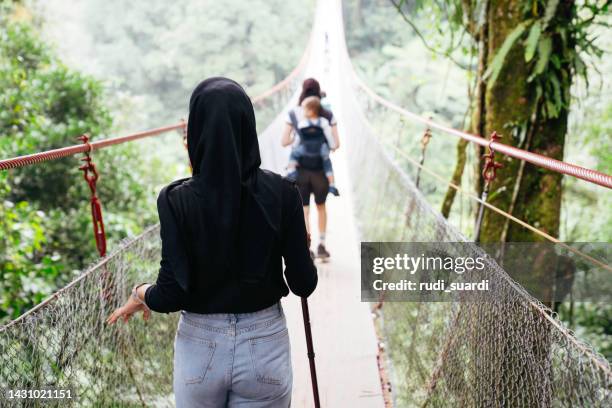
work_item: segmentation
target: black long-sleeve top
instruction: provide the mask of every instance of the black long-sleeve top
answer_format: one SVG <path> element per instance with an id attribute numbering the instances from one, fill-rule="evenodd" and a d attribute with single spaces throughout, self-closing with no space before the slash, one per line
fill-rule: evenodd
<path id="1" fill-rule="evenodd" d="M 301 297 L 307 297 L 313 292 L 317 284 L 317 272 L 309 253 L 302 203 L 298 190 L 293 183 L 283 180 L 280 184 L 280 231 L 271 246 L 268 256 L 256 256 L 254 262 L 259 262 L 264 264 L 251 266 L 265 271 L 266 279 L 253 285 L 244 285 L 229 273 L 218 270 L 206 270 L 202 260 L 190 250 L 189 242 L 185 242 L 185 235 L 190 239 L 195 239 L 191 226 L 201 224 L 201 220 L 187 218 L 192 206 L 189 200 L 183 200 L 177 204 L 171 201 L 173 213 L 177 216 L 178 226 L 170 225 L 160 212 L 162 248 L 162 257 L 157 282 L 146 290 L 145 301 L 149 308 L 158 312 L 167 313 L 182 310 L 198 313 L 249 313 L 271 306 L 289 293 L 289 288 L 295 294 Z M 178 284 L 173 268 L 178 262 L 182 262 L 199 274 L 212 274 L 209 287 L 189 293 Z M 258 223 L 254 222 L 252 226 L 246 224 L 246 229 L 258 228 Z M 180 194 L 184 186 L 179 186 L 176 190 Z M 262 243 L 252 242 L 256 249 Z M 250 266 L 248 259 L 240 264 Z M 283 280 L 283 259 L 285 267 Z"/>

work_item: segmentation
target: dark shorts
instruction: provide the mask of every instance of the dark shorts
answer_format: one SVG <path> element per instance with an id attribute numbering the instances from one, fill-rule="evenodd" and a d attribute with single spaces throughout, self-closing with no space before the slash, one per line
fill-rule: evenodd
<path id="1" fill-rule="evenodd" d="M 310 199 L 310 195 L 314 193 L 315 199 L 315 203 L 318 205 L 325 203 L 329 190 L 329 182 L 323 171 L 314 171 L 298 168 L 297 185 L 302 198 L 303 205 L 308 207 Z"/>

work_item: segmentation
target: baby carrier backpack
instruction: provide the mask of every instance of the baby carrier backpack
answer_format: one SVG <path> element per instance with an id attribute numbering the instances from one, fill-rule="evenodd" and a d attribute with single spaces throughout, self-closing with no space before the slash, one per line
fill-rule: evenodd
<path id="1" fill-rule="evenodd" d="M 299 166 L 305 169 L 314 171 L 323 170 L 323 159 L 321 155 L 321 148 L 327 141 L 323 129 L 320 125 L 320 119 L 315 123 L 309 122 L 309 126 L 301 129 L 298 126 L 297 118 L 293 109 L 289 114 L 292 126 L 300 138 L 300 143 L 303 147 L 303 154 L 299 157 L 298 162 Z"/>

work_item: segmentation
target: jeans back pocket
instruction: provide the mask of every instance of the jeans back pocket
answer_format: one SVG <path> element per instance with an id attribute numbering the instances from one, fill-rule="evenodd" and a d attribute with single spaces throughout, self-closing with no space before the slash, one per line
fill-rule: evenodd
<path id="1" fill-rule="evenodd" d="M 211 365 L 216 345 L 215 341 L 189 336 L 178 330 L 175 342 L 174 373 L 175 379 L 179 379 L 185 384 L 197 384 L 203 382 Z"/>
<path id="2" fill-rule="evenodd" d="M 291 376 L 291 365 L 290 346 L 288 332 L 286 328 L 279 332 L 268 336 L 250 339 L 250 347 L 253 366 L 256 378 L 259 383 L 277 386 L 286 386 L 290 384 Z"/>

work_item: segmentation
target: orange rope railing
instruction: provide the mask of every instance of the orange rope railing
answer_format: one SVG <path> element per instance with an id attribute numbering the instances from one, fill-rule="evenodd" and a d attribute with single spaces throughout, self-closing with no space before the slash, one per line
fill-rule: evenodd
<path id="1" fill-rule="evenodd" d="M 6 170 L 19 167 L 22 167 L 38 163 L 68 157 L 80 153 L 90 152 L 111 146 L 128 142 L 168 132 L 174 130 L 182 129 L 185 125 L 184 121 L 180 123 L 157 128 L 113 138 L 110 138 L 83 144 L 79 144 L 37 153 L 6 159 L 0 160 L 0 170 Z"/>
<path id="2" fill-rule="evenodd" d="M 373 99 L 385 107 L 417 122 L 425 124 L 431 128 L 436 129 L 444 133 L 456 136 L 475 144 L 485 147 L 489 147 L 495 151 L 510 157 L 528 162 L 538 166 L 544 168 L 563 174 L 568 175 L 608 188 L 612 188 L 612 176 L 601 172 L 558 160 L 511 146 L 495 141 L 491 141 L 481 136 L 468 133 L 446 126 L 424 117 L 409 111 L 391 102 L 379 95 L 366 85 L 353 70 L 353 72 L 357 83 L 361 89 Z"/>
<path id="3" fill-rule="evenodd" d="M 508 219 L 540 236 L 548 241 L 559 245 L 569 251 L 596 265 L 609 271 L 612 271 L 610 266 L 570 246 L 556 238 L 532 225 L 493 205 L 479 197 L 466 191 L 458 185 L 452 182 L 447 180 L 441 175 L 435 171 L 425 166 L 419 161 L 413 158 L 398 147 L 391 143 L 376 139 L 376 142 L 383 146 L 389 147 L 405 159 L 411 164 L 424 171 L 439 181 L 447 185 L 451 188 L 470 199 Z M 371 134 L 375 135 L 376 133 L 367 119 L 361 111 L 360 114 L 363 122 Z"/>

